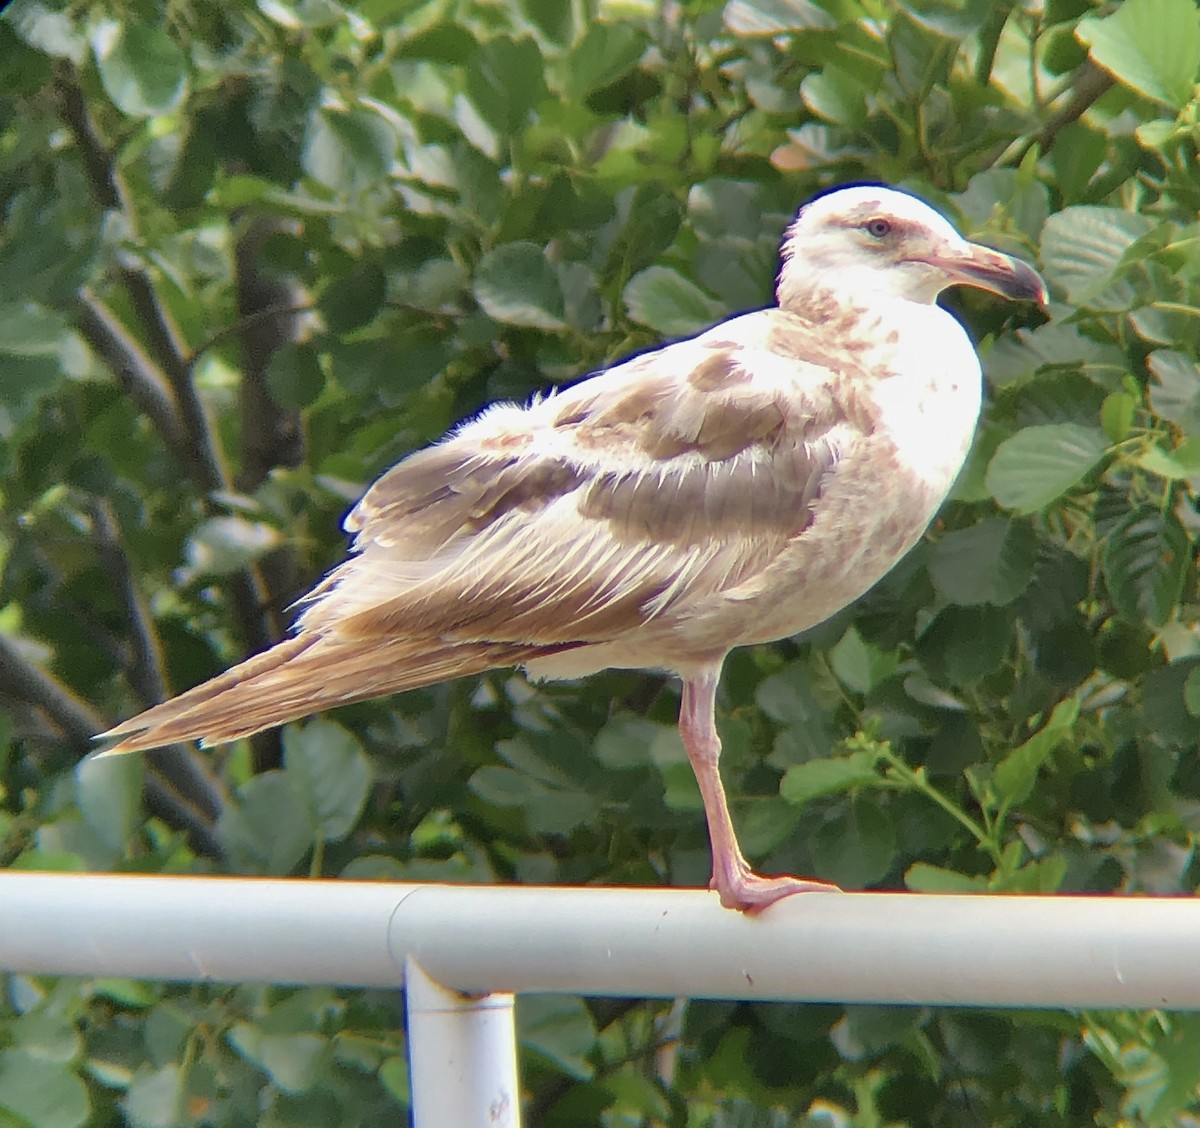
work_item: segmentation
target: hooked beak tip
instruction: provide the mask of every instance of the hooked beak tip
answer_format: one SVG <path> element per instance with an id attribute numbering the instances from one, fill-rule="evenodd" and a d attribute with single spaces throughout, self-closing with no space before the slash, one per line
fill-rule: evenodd
<path id="1" fill-rule="evenodd" d="M 1043 306 L 1048 302 L 1048 292 L 1044 281 L 1036 270 L 1022 260 L 979 244 L 968 244 L 964 252 L 955 251 L 933 257 L 930 262 L 945 271 L 952 284 L 958 283 L 984 289 L 1014 300 L 1029 300 Z"/>

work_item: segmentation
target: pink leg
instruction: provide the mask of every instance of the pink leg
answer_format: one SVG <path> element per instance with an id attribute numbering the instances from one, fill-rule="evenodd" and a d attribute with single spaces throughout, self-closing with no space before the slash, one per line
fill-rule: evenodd
<path id="1" fill-rule="evenodd" d="M 745 859 L 737 841 L 719 771 L 720 742 L 715 725 L 715 696 L 720 668 L 707 671 L 695 678 L 684 680 L 679 722 L 681 736 L 702 795 L 709 831 L 713 862 L 710 888 L 718 891 L 722 906 L 750 912 L 760 911 L 782 898 L 798 892 L 838 891 L 838 887 L 832 884 L 790 876 L 764 877 L 754 873 Z"/>

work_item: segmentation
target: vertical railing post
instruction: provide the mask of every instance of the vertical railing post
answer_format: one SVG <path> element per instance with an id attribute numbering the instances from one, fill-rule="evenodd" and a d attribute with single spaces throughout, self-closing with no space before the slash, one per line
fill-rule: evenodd
<path id="1" fill-rule="evenodd" d="M 514 995 L 500 993 L 467 997 L 431 980 L 411 958 L 405 964 L 408 1050 L 414 1128 L 520 1128 L 520 1092 L 517 1066 Z"/>

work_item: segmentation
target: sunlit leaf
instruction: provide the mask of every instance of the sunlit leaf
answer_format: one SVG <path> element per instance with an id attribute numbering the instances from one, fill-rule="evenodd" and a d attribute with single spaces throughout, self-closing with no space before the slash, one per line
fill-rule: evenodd
<path id="1" fill-rule="evenodd" d="M 987 487 L 998 503 L 1019 513 L 1032 513 L 1042 509 L 1078 483 L 1102 458 L 1107 448 L 1106 436 L 1099 429 L 1068 423 L 1039 425 L 1025 428 L 1000 444 L 989 464 L 986 476 Z"/>
<path id="2" fill-rule="evenodd" d="M 289 1093 L 304 1093 L 320 1078 L 321 1065 L 329 1050 L 328 1040 L 318 1035 L 306 1033 L 282 1034 L 265 1033 L 248 1023 L 237 1023 L 227 1034 L 228 1041 L 241 1054 L 259 1066 L 279 1089 Z"/>
<path id="3" fill-rule="evenodd" d="M 1050 717 L 1036 733 L 1006 756 L 996 767 L 992 781 L 997 792 L 1006 803 L 1017 804 L 1025 800 L 1031 791 L 1039 769 L 1058 744 L 1070 738 L 1080 711 L 1079 701 L 1070 697 L 1056 706 Z"/>
<path id="4" fill-rule="evenodd" d="M 1116 273 L 1122 254 L 1137 241 L 1153 229 L 1154 223 L 1145 216 L 1111 207 L 1081 206 L 1067 208 L 1050 216 L 1043 230 L 1041 245 L 1041 253 L 1044 270 L 1051 287 L 1062 287 L 1073 303 L 1103 310 L 1123 310 L 1135 303 L 1136 289 L 1128 279 L 1119 279 Z"/>
<path id="5" fill-rule="evenodd" d="M 1104 17 L 1088 16 L 1078 23 L 1076 34 L 1088 47 L 1095 62 L 1125 84 L 1176 109 L 1183 107 L 1193 95 L 1193 86 L 1200 71 L 1200 14 L 1193 0 L 1125 0 L 1122 4 Z"/>
<path id="6" fill-rule="evenodd" d="M 312 117 L 302 155 L 305 171 L 316 180 L 331 188 L 347 191 L 359 190 L 380 184 L 390 175 L 397 151 L 397 137 L 393 125 L 381 114 L 366 108 L 336 109 L 331 107 L 318 110 Z"/>
<path id="7" fill-rule="evenodd" d="M 76 769 L 76 795 L 80 808 L 89 824 L 114 851 L 123 850 L 140 824 L 142 816 L 141 799 L 143 776 L 143 763 L 140 757 L 128 756 L 85 758 Z"/>
<path id="8" fill-rule="evenodd" d="M 636 275 L 625 288 L 624 297 L 631 318 L 669 337 L 679 337 L 689 335 L 711 324 L 722 312 L 718 304 L 693 283 L 671 268 L 663 266 L 651 266 Z"/>
<path id="9" fill-rule="evenodd" d="M 82 1081 L 69 1064 L 48 1062 L 18 1049 L 0 1050 L 0 1110 L 20 1119 L 18 1124 L 32 1128 L 80 1128 L 88 1119 L 91 1112 L 89 1095 Z"/>
<path id="10" fill-rule="evenodd" d="M 184 1095 L 183 1077 L 178 1065 L 171 1063 L 158 1069 L 139 1072 L 128 1087 L 122 1105 L 127 1121 L 136 1128 L 172 1128 L 180 1122 Z"/>
<path id="11" fill-rule="evenodd" d="M 517 242 L 503 245 L 485 255 L 476 268 L 474 287 L 475 296 L 484 310 L 496 320 L 515 325 L 550 330 L 564 327 L 564 299 L 557 273 L 547 260 L 543 249 L 532 243 Z"/>
<path id="12" fill-rule="evenodd" d="M 301 725 L 289 726 L 284 732 L 284 758 L 287 773 L 300 784 L 315 814 L 317 831 L 326 841 L 337 841 L 345 837 L 355 825 L 367 797 L 372 775 L 371 765 L 360 744 L 347 730 L 331 721 L 318 718 Z"/>
<path id="13" fill-rule="evenodd" d="M 815 760 L 793 766 L 786 772 L 780 784 L 780 795 L 791 804 L 802 805 L 816 798 L 840 792 L 857 786 L 875 783 L 880 778 L 875 769 L 877 755 L 869 751 L 860 751 L 839 757 Z"/>
<path id="14" fill-rule="evenodd" d="M 144 22 L 134 20 L 124 24 L 105 19 L 93 34 L 93 48 L 101 81 L 108 96 L 123 113 L 137 118 L 166 113 L 176 108 L 184 98 L 187 88 L 187 74 L 184 56 L 176 42 L 162 30 Z"/>
<path id="15" fill-rule="evenodd" d="M 748 36 L 769 35 L 815 29 L 830 29 L 836 25 L 826 9 L 808 0 L 729 0 L 724 9 L 724 20 L 728 29 L 735 34 Z"/>

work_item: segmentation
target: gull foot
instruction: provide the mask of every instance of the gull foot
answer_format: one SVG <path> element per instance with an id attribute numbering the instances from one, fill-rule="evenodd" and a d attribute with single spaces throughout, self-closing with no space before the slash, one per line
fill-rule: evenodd
<path id="1" fill-rule="evenodd" d="M 717 890 L 723 907 L 742 911 L 750 915 L 757 914 L 781 899 L 799 893 L 841 893 L 841 889 L 835 884 L 791 876 L 765 877 L 746 870 L 723 875 L 724 881 L 715 875 L 710 883 L 710 889 Z"/>

